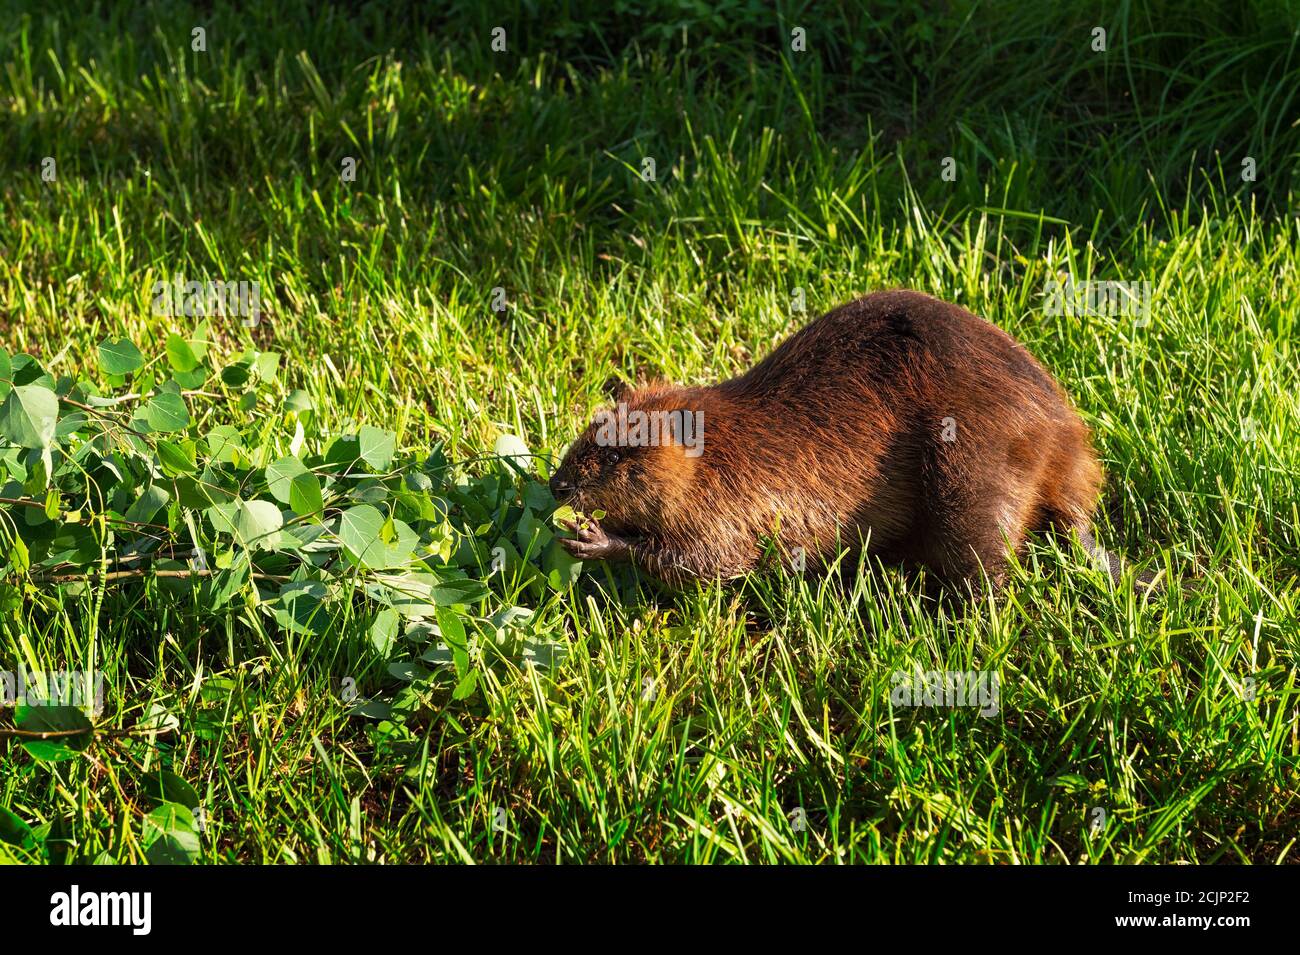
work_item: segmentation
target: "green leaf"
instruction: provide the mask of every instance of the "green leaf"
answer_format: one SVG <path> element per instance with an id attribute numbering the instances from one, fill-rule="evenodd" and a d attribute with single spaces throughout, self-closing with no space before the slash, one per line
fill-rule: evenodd
<path id="1" fill-rule="evenodd" d="M 125 513 L 126 520 L 147 524 L 152 523 L 157 514 L 169 501 L 170 495 L 166 490 L 155 484 L 144 489 L 140 496 Z"/>
<path id="2" fill-rule="evenodd" d="M 537 560 L 544 552 L 546 547 L 553 542 L 554 535 L 548 527 L 536 518 L 528 508 L 524 508 L 515 530 L 515 540 L 521 553 L 533 560 Z"/>
<path id="3" fill-rule="evenodd" d="M 0 348 L 0 399 L 6 397 L 11 387 L 12 365 L 9 355 L 3 348 Z"/>
<path id="4" fill-rule="evenodd" d="M 504 463 L 512 465 L 522 473 L 527 473 L 531 466 L 532 455 L 526 444 L 518 437 L 512 434 L 503 434 L 496 441 L 494 445 L 494 454 L 500 457 Z"/>
<path id="5" fill-rule="evenodd" d="M 312 411 L 313 405 L 312 400 L 309 394 L 305 391 L 301 389 L 295 389 L 289 393 L 285 401 L 285 410 L 300 413 Z"/>
<path id="6" fill-rule="evenodd" d="M 272 502 L 263 500 L 241 501 L 234 519 L 235 535 L 247 546 L 256 546 L 267 549 L 274 549 L 278 542 L 275 534 L 283 525 L 283 519 L 280 509 Z"/>
<path id="7" fill-rule="evenodd" d="M 376 471 L 386 471 L 391 464 L 395 449 L 395 437 L 394 433 L 364 424 L 359 430 L 360 454 L 361 458 Z"/>
<path id="8" fill-rule="evenodd" d="M 437 607 L 436 614 L 439 630 L 443 639 L 449 646 L 457 648 L 465 648 L 467 644 L 467 637 L 464 625 L 457 613 L 448 607 Z"/>
<path id="9" fill-rule="evenodd" d="M 369 630 L 369 637 L 371 642 L 382 657 L 386 658 L 391 654 L 396 638 L 400 616 L 396 610 L 391 608 L 382 608 L 378 613 Z"/>
<path id="10" fill-rule="evenodd" d="M 29 851 L 35 848 L 37 844 L 37 840 L 30 826 L 14 813 L 0 806 L 0 843 L 6 843 Z"/>
<path id="11" fill-rule="evenodd" d="M 144 357 L 134 343 L 127 339 L 123 338 L 115 340 L 107 339 L 98 345 L 100 366 L 107 375 L 130 375 L 144 365 Z"/>
<path id="12" fill-rule="evenodd" d="M 206 318 L 197 325 L 194 333 L 194 337 L 190 338 L 188 342 L 197 358 L 201 362 L 206 356 L 209 344 L 208 336 L 210 332 L 210 323 Z"/>
<path id="13" fill-rule="evenodd" d="M 308 472 L 294 477 L 291 485 L 289 506 L 296 513 L 300 515 L 319 514 L 324 508 L 322 493 L 319 480 L 314 473 Z"/>
<path id="14" fill-rule="evenodd" d="M 235 524 L 235 519 L 242 502 L 237 498 L 231 501 L 215 503 L 205 511 L 215 531 L 219 534 L 237 535 Z"/>
<path id="15" fill-rule="evenodd" d="M 48 448 L 54 437 L 58 415 L 58 398 L 51 389 L 33 384 L 17 386 L 11 389 L 0 407 L 0 433 L 21 447 L 42 450 Z"/>
<path id="16" fill-rule="evenodd" d="M 468 579 L 447 580 L 440 582 L 431 588 L 430 597 L 438 606 L 448 606 L 456 604 L 472 605 L 480 601 L 491 593 L 488 589 L 480 580 Z"/>
<path id="17" fill-rule="evenodd" d="M 242 437 L 238 429 L 229 425 L 220 425 L 211 429 L 206 438 L 210 455 L 213 460 L 219 463 L 234 463 L 236 459 L 236 452 L 247 454 L 242 441 Z"/>
<path id="18" fill-rule="evenodd" d="M 277 460 L 266 468 L 266 478 L 271 494 L 282 503 L 287 504 L 296 514 L 317 514 L 324 508 L 319 479 L 294 456 L 286 456 Z"/>
<path id="19" fill-rule="evenodd" d="M 146 848 L 146 857 L 152 865 L 189 865 L 196 859 L 200 851 L 200 845 L 191 810 L 186 806 L 172 802 L 167 802 L 155 809 L 146 816 L 142 824 L 142 843 Z"/>
<path id="20" fill-rule="evenodd" d="M 289 504 L 290 498 L 290 491 L 293 479 L 303 474 L 310 473 L 298 458 L 293 456 L 287 456 L 277 459 L 265 468 L 265 475 L 269 491 L 277 500 L 284 504 Z"/>
<path id="21" fill-rule="evenodd" d="M 452 696 L 453 700 L 463 700 L 468 698 L 473 695 L 477 688 L 478 676 L 477 671 L 471 670 L 459 681 L 453 691 Z"/>
<path id="22" fill-rule="evenodd" d="M 22 746 L 33 756 L 44 761 L 60 761 L 74 758 L 77 753 L 87 748 L 93 737 L 93 725 L 78 707 L 23 704 L 16 709 L 15 724 L 21 730 L 33 732 L 63 733 L 69 731 L 79 731 L 72 734 L 44 739 L 20 738 Z"/>
<path id="23" fill-rule="evenodd" d="M 14 535 L 12 539 L 12 547 L 10 557 L 10 562 L 14 570 L 21 574 L 25 574 L 30 568 L 30 554 L 27 546 L 21 537 Z"/>
<path id="24" fill-rule="evenodd" d="M 425 617 L 433 614 L 436 608 L 432 601 L 432 589 L 437 580 L 431 573 L 405 573 L 401 574 L 375 574 L 375 583 L 367 586 L 367 592 L 376 600 L 389 604 L 403 616 L 409 618 Z"/>
<path id="25" fill-rule="evenodd" d="M 583 563 L 580 559 L 574 557 L 565 550 L 557 538 L 550 542 L 543 554 L 542 567 L 551 588 L 557 591 L 564 591 L 569 589 L 581 575 Z"/>
<path id="26" fill-rule="evenodd" d="M 196 477 L 178 476 L 174 482 L 177 494 L 183 506 L 196 509 L 204 509 L 215 504 L 227 504 L 235 502 L 236 494 L 230 484 L 229 478 L 220 471 L 210 468 L 205 468 Z"/>
<path id="27" fill-rule="evenodd" d="M 385 568 L 388 546 L 381 536 L 386 520 L 379 510 L 367 503 L 350 508 L 341 515 L 337 535 L 349 556 L 360 565 L 373 568 Z"/>
<path id="28" fill-rule="evenodd" d="M 322 637 L 329 629 L 331 618 L 325 607 L 325 602 L 329 595 L 329 589 L 317 581 L 299 581 L 285 584 L 281 588 L 278 596 L 264 605 L 281 627 L 293 632 Z"/>
<path id="29" fill-rule="evenodd" d="M 245 557 L 236 561 L 230 568 L 216 570 L 204 583 L 204 602 L 207 610 L 218 610 L 229 602 L 231 598 L 248 584 L 251 572 L 248 559 Z"/>
<path id="30" fill-rule="evenodd" d="M 327 536 L 328 530 L 323 524 L 298 522 L 286 525 L 280 532 L 280 550 L 297 550 L 309 553 L 317 553 L 339 550 L 338 546 L 332 536 Z"/>
<path id="31" fill-rule="evenodd" d="M 197 449 L 195 443 L 189 439 L 176 443 L 160 438 L 157 442 L 158 456 L 165 472 L 170 476 L 193 473 L 197 471 Z"/>
<path id="32" fill-rule="evenodd" d="M 177 334 L 173 333 L 168 336 L 166 344 L 166 351 L 169 362 L 175 371 L 184 373 L 193 371 L 199 364 L 199 360 L 189 342 Z"/>
<path id="33" fill-rule="evenodd" d="M 274 502 L 261 500 L 245 501 L 237 498 L 231 502 L 215 504 L 205 511 L 216 532 L 231 535 L 243 546 L 247 548 L 275 550 L 279 545 L 279 531 L 283 524 L 282 514 Z"/>
<path id="34" fill-rule="evenodd" d="M 247 383 L 251 375 L 252 360 L 243 359 L 233 363 L 222 369 L 220 375 L 222 382 L 231 387 L 240 387 Z"/>
<path id="35" fill-rule="evenodd" d="M 143 407 L 142 414 L 150 429 L 155 432 L 168 432 L 182 430 L 189 424 L 189 413 L 183 398 L 178 394 L 167 392 L 160 392 L 152 397 Z"/>
<path id="36" fill-rule="evenodd" d="M 389 674 L 400 680 L 407 682 L 425 680 L 431 675 L 429 671 L 412 661 L 397 661 L 389 664 L 387 669 Z"/>
<path id="37" fill-rule="evenodd" d="M 94 532 L 84 524 L 60 524 L 54 535 L 45 545 L 45 555 L 40 563 L 45 567 L 53 567 L 57 564 L 68 563 L 85 565 L 98 562 L 100 555 L 99 541 Z"/>
<path id="38" fill-rule="evenodd" d="M 156 803 L 176 803 L 193 810 L 199 808 L 200 800 L 198 795 L 191 785 L 174 773 L 166 770 L 159 770 L 145 775 L 141 780 L 141 788 L 146 797 Z"/>
<path id="39" fill-rule="evenodd" d="M 93 531 L 84 524 L 65 523 L 58 526 L 53 537 L 49 539 L 44 556 L 40 563 L 44 566 L 53 566 L 59 563 L 70 562 L 84 565 L 98 561 L 100 554 L 99 543 Z"/>
<path id="40" fill-rule="evenodd" d="M 368 478 L 360 481 L 353 491 L 352 496 L 357 503 L 377 504 L 386 501 L 390 495 L 389 489 L 382 482 Z"/>
<path id="41" fill-rule="evenodd" d="M 271 382 L 274 378 L 279 367 L 280 356 L 279 352 L 264 352 L 257 355 L 254 365 L 254 369 L 258 377 L 265 382 Z"/>
<path id="42" fill-rule="evenodd" d="M 373 584 L 368 584 L 366 590 L 374 599 L 391 606 L 408 619 L 435 616 L 437 608 L 461 604 L 472 606 L 491 594 L 482 581 L 466 578 L 443 580 L 431 573 L 395 573 L 375 573 Z"/>
<path id="43" fill-rule="evenodd" d="M 184 389 L 197 389 L 203 386 L 207 379 L 209 371 L 201 365 L 190 371 L 186 372 L 178 371 L 174 373 L 174 380 Z"/>
<path id="44" fill-rule="evenodd" d="M 346 712 L 348 716 L 356 715 L 374 719 L 387 719 L 392 715 L 393 709 L 391 705 L 378 701 L 366 701 L 355 706 Z"/>
<path id="45" fill-rule="evenodd" d="M 550 511 L 555 506 L 555 501 L 547 485 L 534 480 L 530 480 L 525 483 L 523 494 L 524 503 L 532 510 L 539 513 Z"/>
<path id="46" fill-rule="evenodd" d="M 350 559 L 361 566 L 376 570 L 399 567 L 408 562 L 420 538 L 405 522 L 383 517 L 382 513 L 368 504 L 358 504 L 353 508 L 348 508 L 339 519 L 338 538 Z"/>
<path id="47" fill-rule="evenodd" d="M 567 531 L 567 528 L 562 528 L 562 522 L 572 523 L 577 521 L 578 515 L 576 511 L 572 506 L 565 505 L 556 508 L 551 515 L 550 520 L 553 526 L 560 527 Z"/>

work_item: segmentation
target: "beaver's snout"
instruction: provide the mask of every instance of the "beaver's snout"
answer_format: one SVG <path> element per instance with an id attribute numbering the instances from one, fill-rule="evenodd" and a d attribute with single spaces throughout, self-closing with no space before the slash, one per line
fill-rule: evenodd
<path id="1" fill-rule="evenodd" d="M 561 502 L 573 493 L 575 489 L 573 484 L 559 471 L 550 478 L 549 487 L 553 496 L 556 500 Z"/>

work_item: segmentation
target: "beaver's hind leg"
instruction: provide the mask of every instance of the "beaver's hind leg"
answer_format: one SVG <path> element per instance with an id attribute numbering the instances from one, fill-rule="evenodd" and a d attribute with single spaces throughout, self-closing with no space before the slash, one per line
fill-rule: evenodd
<path id="1" fill-rule="evenodd" d="M 1026 538 L 1027 519 L 1032 503 L 1028 497 L 1012 489 L 988 489 L 984 494 L 961 494 L 932 508 L 928 521 L 929 529 L 919 561 L 946 583 L 977 585 L 983 572 L 996 587 L 1006 581 L 1010 554 L 1022 554 Z"/>
<path id="2" fill-rule="evenodd" d="M 1026 539 L 1039 515 L 1043 478 L 1050 466 L 1050 447 L 1018 436 L 1010 441 L 935 443 L 922 465 L 922 494 L 919 503 L 913 558 L 948 584 L 978 584 L 982 572 L 998 587 L 1005 582 L 1011 553 L 1022 554 Z"/>
<path id="3" fill-rule="evenodd" d="M 1035 532 L 1076 530 L 1085 548 L 1096 549 L 1089 530 L 1101 483 L 1101 471 L 1082 422 L 1047 422 L 1021 419 L 1009 437 L 966 446 L 938 445 L 927 472 L 929 550 L 924 561 L 945 579 L 967 581 L 978 579 L 981 568 L 997 586 L 1004 582 L 1011 553 L 1022 554 L 1027 537 Z"/>

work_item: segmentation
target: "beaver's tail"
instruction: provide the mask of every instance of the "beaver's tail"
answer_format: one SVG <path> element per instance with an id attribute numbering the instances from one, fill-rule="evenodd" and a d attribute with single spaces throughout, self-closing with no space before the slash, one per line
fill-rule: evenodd
<path id="1" fill-rule="evenodd" d="M 1108 552 L 1098 544 L 1091 527 L 1086 524 L 1075 524 L 1074 529 L 1085 551 L 1097 562 L 1106 569 L 1115 583 L 1121 583 L 1124 576 L 1124 562 L 1117 556 Z M 1138 593 L 1144 596 L 1165 592 L 1166 584 L 1159 580 L 1159 574 L 1151 571 L 1139 572 L 1133 583 Z M 1188 591 L 1190 587 L 1183 585 L 1184 591 Z"/>

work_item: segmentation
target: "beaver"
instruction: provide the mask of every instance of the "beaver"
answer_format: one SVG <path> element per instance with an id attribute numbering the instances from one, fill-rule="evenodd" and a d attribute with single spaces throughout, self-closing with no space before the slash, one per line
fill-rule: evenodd
<path id="1" fill-rule="evenodd" d="M 579 559 L 627 560 L 673 587 L 698 579 L 732 579 L 756 569 L 769 539 L 793 562 L 824 567 L 844 549 L 866 550 L 886 562 L 925 568 L 941 582 L 975 582 L 982 572 L 997 585 L 1005 580 L 1010 554 L 1021 551 L 1031 533 L 1070 532 L 1118 578 L 1120 564 L 1097 546 L 1091 528 L 1103 477 L 1088 429 L 1052 376 L 1012 336 L 963 308 L 916 291 L 896 290 L 871 293 L 821 315 L 741 376 L 704 388 L 655 383 L 618 392 L 616 410 L 602 411 L 570 447 L 549 483 L 556 500 L 600 519 L 561 523 L 576 535 L 560 542 Z"/>

